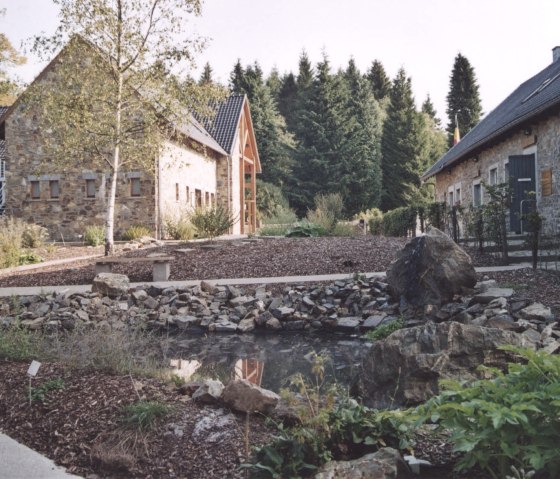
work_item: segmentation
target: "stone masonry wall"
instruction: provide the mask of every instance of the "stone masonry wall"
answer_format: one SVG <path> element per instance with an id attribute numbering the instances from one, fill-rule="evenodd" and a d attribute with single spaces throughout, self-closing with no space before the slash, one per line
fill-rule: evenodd
<path id="1" fill-rule="evenodd" d="M 536 162 L 536 187 L 538 207 L 540 212 L 546 217 L 545 227 L 560 230 L 560 162 L 560 115 L 556 115 L 531 126 L 531 134 L 527 135 L 520 129 L 504 141 L 485 150 L 477 155 L 477 162 L 473 157 L 444 170 L 436 175 L 436 199 L 443 202 L 451 188 L 455 193 L 458 187 L 461 193 L 460 203 L 465 206 L 473 205 L 473 185 L 483 182 L 490 183 L 490 170 L 494 168 L 498 169 L 498 183 L 505 181 L 506 167 L 510 155 L 535 154 Z M 541 172 L 552 168 L 552 195 L 542 196 Z M 483 203 L 488 201 L 488 196 L 483 187 Z"/>

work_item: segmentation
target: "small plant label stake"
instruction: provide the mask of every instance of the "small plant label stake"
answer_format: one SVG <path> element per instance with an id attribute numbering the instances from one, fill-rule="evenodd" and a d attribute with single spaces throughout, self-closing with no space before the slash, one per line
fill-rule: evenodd
<path id="1" fill-rule="evenodd" d="M 41 365 L 41 363 L 37 361 L 33 360 L 30 365 L 27 371 L 27 374 L 29 378 L 29 401 L 31 407 L 32 399 L 32 380 L 36 375 Z"/>

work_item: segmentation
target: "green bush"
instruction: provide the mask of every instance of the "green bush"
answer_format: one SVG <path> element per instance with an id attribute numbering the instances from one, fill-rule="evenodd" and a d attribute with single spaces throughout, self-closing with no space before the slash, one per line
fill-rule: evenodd
<path id="1" fill-rule="evenodd" d="M 29 251 L 28 252 L 24 252 L 20 254 L 19 261 L 19 265 L 35 264 L 38 263 L 43 262 L 43 258 L 35 252 Z"/>
<path id="2" fill-rule="evenodd" d="M 145 226 L 141 225 L 133 225 L 124 232 L 122 236 L 123 240 L 128 241 L 138 240 L 143 237 L 152 235 L 151 229 Z"/>
<path id="3" fill-rule="evenodd" d="M 9 326 L 0 327 L 0 359 L 15 361 L 25 361 L 34 359 L 38 356 L 40 349 L 40 334 L 36 332 L 27 330 L 17 322 Z"/>
<path id="4" fill-rule="evenodd" d="M 47 229 L 39 225 L 31 224 L 25 225 L 25 229 L 22 235 L 22 246 L 28 248 L 37 248 L 43 246 L 48 239 L 49 238 L 49 234 Z"/>
<path id="5" fill-rule="evenodd" d="M 96 247 L 102 245 L 105 239 L 105 227 L 94 225 L 86 227 L 84 234 L 84 243 L 87 245 Z"/>
<path id="6" fill-rule="evenodd" d="M 176 218 L 172 217 L 166 217 L 164 220 L 164 228 L 166 237 L 171 239 L 185 241 L 193 239 L 195 237 L 196 231 L 194 227 L 186 217 L 181 216 Z"/>
<path id="7" fill-rule="evenodd" d="M 406 237 L 414 235 L 416 228 L 417 211 L 415 207 L 400 207 L 385 213 L 383 217 L 383 234 L 387 236 L 397 236 Z"/>
<path id="8" fill-rule="evenodd" d="M 40 386 L 31 389 L 31 401 L 37 401 L 44 402 L 48 393 L 52 391 L 60 390 L 64 388 L 64 381 L 60 378 L 56 378 L 47 381 Z"/>
<path id="9" fill-rule="evenodd" d="M 383 234 L 383 217 L 381 216 L 379 217 L 373 217 L 369 219 L 368 223 L 368 227 L 370 234 L 375 235 L 379 235 Z"/>
<path id="10" fill-rule="evenodd" d="M 517 354 L 523 363 L 509 363 L 507 373 L 494 369 L 484 368 L 492 378 L 469 383 L 452 381 L 442 382 L 443 392 L 417 409 L 423 420 L 436 421 L 441 427 L 451 430 L 454 449 L 464 453 L 458 464 L 460 470 L 470 469 L 477 466 L 487 471 L 495 478 L 503 478 L 510 470 L 510 465 L 547 472 L 551 478 L 560 477 L 560 456 L 558 452 L 558 440 L 560 436 L 560 356 L 513 347 L 503 347 L 503 349 Z"/>
<path id="11" fill-rule="evenodd" d="M 157 401 L 145 401 L 141 400 L 124 408 L 123 422 L 129 427 L 141 431 L 146 431 L 152 429 L 156 424 L 159 419 L 164 417 L 171 413 L 172 409 L 170 405 Z"/>
<path id="12" fill-rule="evenodd" d="M 226 208 L 220 205 L 208 208 L 196 208 L 189 218 L 191 222 L 201 236 L 211 240 L 228 232 L 233 225 L 235 220 L 231 212 Z"/>
<path id="13" fill-rule="evenodd" d="M 259 232 L 260 236 L 285 236 L 291 228 L 291 225 L 275 224 L 270 224 L 268 225 L 264 225 L 260 227 Z"/>
<path id="14" fill-rule="evenodd" d="M 284 209 L 289 209 L 288 202 L 284 196 L 281 188 L 273 184 L 262 181 L 257 178 L 257 189 L 256 204 L 258 215 L 260 219 L 273 217 L 279 214 Z"/>
<path id="15" fill-rule="evenodd" d="M 289 229 L 286 233 L 285 237 L 313 237 L 324 236 L 328 233 L 322 226 L 312 223 L 306 220 L 303 220 L 289 228 Z"/>
<path id="16" fill-rule="evenodd" d="M 356 228 L 357 230 L 357 226 L 350 223 L 344 222 L 338 222 L 335 226 L 331 233 L 332 236 L 343 237 L 351 237 L 357 234 Z"/>
<path id="17" fill-rule="evenodd" d="M 402 318 L 394 320 L 385 324 L 382 324 L 372 330 L 367 332 L 365 336 L 370 340 L 374 341 L 379 340 L 385 339 L 391 334 L 396 331 L 403 328 L 405 324 L 404 320 Z"/>

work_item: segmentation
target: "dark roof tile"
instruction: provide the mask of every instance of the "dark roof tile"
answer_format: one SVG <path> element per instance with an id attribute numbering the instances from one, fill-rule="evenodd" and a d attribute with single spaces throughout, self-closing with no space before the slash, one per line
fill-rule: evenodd
<path id="1" fill-rule="evenodd" d="M 242 111 L 245 98 L 244 94 L 233 94 L 218 106 L 216 115 L 212 122 L 205 121 L 204 125 L 209 132 L 225 151 L 232 155 L 232 151 L 239 121 Z"/>
<path id="2" fill-rule="evenodd" d="M 424 179 L 431 177 L 446 167 L 451 165 L 460 160 L 466 158 L 476 150 L 505 133 L 547 110 L 560 104 L 560 61 L 556 61 L 522 84 L 500 104 L 484 118 L 441 158 L 423 175 Z"/>

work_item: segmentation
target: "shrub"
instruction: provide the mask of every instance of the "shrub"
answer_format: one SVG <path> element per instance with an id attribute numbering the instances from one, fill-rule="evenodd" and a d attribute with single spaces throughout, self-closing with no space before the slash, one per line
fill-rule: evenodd
<path id="1" fill-rule="evenodd" d="M 284 196 L 281 188 L 273 184 L 262 181 L 257 178 L 257 186 L 256 205 L 259 218 L 275 217 L 282 209 L 289 209 L 288 202 Z"/>
<path id="2" fill-rule="evenodd" d="M 36 358 L 38 356 L 40 349 L 39 345 L 40 341 L 40 335 L 21 326 L 19 322 L 3 328 L 0 326 L 0 359 L 16 361 L 25 361 Z"/>
<path id="3" fill-rule="evenodd" d="M 47 229 L 39 225 L 31 224 L 25 225 L 25 229 L 22 235 L 22 246 L 28 248 L 37 248 L 43 246 L 48 239 L 49 238 L 49 234 Z"/>
<path id="4" fill-rule="evenodd" d="M 379 217 L 373 217 L 369 219 L 368 224 L 368 228 L 371 234 L 374 235 L 379 235 L 383 234 L 383 217 L 381 216 Z"/>
<path id="5" fill-rule="evenodd" d="M 187 218 L 181 217 L 176 218 L 170 217 L 164 218 L 164 228 L 166 237 L 176 240 L 186 241 L 194 238 L 196 231 L 194 227 Z"/>
<path id="6" fill-rule="evenodd" d="M 9 217 L 2 217 L 0 220 L 0 267 L 3 268 L 18 266 L 20 257 L 22 252 L 23 242 L 23 235 L 26 228 L 26 224 L 17 218 Z"/>
<path id="7" fill-rule="evenodd" d="M 146 236 L 151 236 L 152 232 L 150 228 L 142 225 L 133 225 L 124 232 L 122 236 L 123 240 L 130 241 L 136 240 Z"/>
<path id="8" fill-rule="evenodd" d="M 345 237 L 350 237 L 355 236 L 357 232 L 356 230 L 357 226 L 350 223 L 344 222 L 338 222 L 331 233 L 332 236 Z"/>
<path id="9" fill-rule="evenodd" d="M 552 355 L 543 351 L 535 351 L 507 346 L 502 349 L 518 354 L 523 363 L 510 363 L 506 373 L 490 368 L 483 368 L 493 378 L 476 381 L 470 384 L 453 381 L 442 382 L 444 392 L 418 408 L 423 420 L 437 421 L 441 427 L 451 430 L 455 450 L 465 453 L 458 463 L 458 469 L 465 470 L 477 466 L 489 472 L 494 477 L 504 477 L 512 466 L 546 472 L 552 477 L 560 477 L 560 457 L 558 453 L 558 439 L 560 435 L 560 356 Z"/>
<path id="10" fill-rule="evenodd" d="M 307 218 L 310 223 L 316 224 L 326 231 L 327 234 L 332 234 L 338 222 L 342 219 L 344 206 L 342 196 L 338 193 L 333 193 L 324 195 L 320 194 L 314 197 L 315 206 L 315 210 L 308 211 Z"/>
<path id="11" fill-rule="evenodd" d="M 403 328 L 405 324 L 403 319 L 401 317 L 400 319 L 394 320 L 385 324 L 382 324 L 373 330 L 367 332 L 366 336 L 368 339 L 373 341 L 385 339 L 391 334 L 396 331 Z"/>
<path id="12" fill-rule="evenodd" d="M 231 212 L 219 204 L 218 206 L 208 208 L 196 208 L 189 218 L 192 224 L 203 237 L 207 237 L 211 240 L 228 232 L 228 230 L 234 225 L 235 220 Z"/>
<path id="13" fill-rule="evenodd" d="M 86 227 L 84 234 L 84 243 L 87 245 L 96 247 L 102 245 L 105 239 L 105 227 L 94 225 Z"/>
<path id="14" fill-rule="evenodd" d="M 19 261 L 18 260 L 19 265 L 35 264 L 43 261 L 43 258 L 39 255 L 33 252 L 29 251 L 30 252 L 24 252 L 20 254 Z"/>
<path id="15" fill-rule="evenodd" d="M 276 224 L 272 224 L 268 225 L 261 226 L 258 233 L 262 236 L 285 236 L 291 228 L 291 225 Z"/>
<path id="16" fill-rule="evenodd" d="M 312 223 L 306 220 L 300 222 L 289 228 L 285 236 L 288 237 L 313 237 L 324 236 L 328 233 L 322 226 Z"/>
<path id="17" fill-rule="evenodd" d="M 415 235 L 417 212 L 415 207 L 400 207 L 385 213 L 383 217 L 383 233 L 387 236 L 397 236 L 406 237 Z"/>
<path id="18" fill-rule="evenodd" d="M 145 401 L 141 400 L 124 408 L 124 419 L 123 420 L 126 425 L 140 431 L 144 431 L 152 429 L 160 418 L 167 416 L 172 410 L 171 406 L 158 401 Z"/>
<path id="19" fill-rule="evenodd" d="M 262 223 L 266 225 L 289 225 L 295 223 L 297 220 L 297 216 L 293 210 L 288 207 L 280 207 L 273 216 L 266 216 L 262 218 Z"/>

